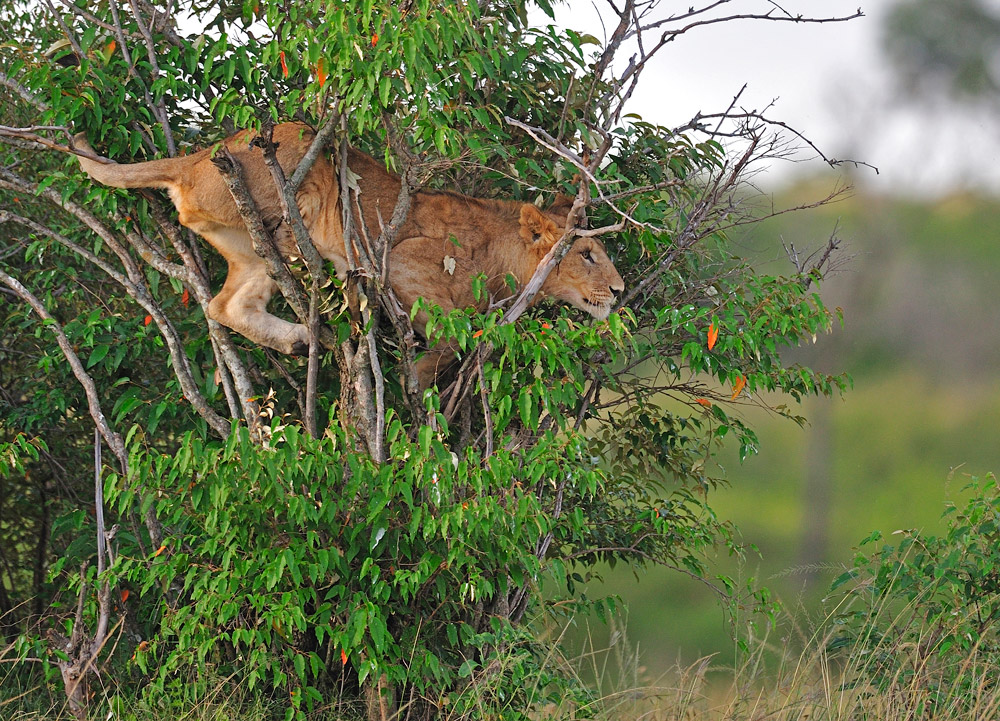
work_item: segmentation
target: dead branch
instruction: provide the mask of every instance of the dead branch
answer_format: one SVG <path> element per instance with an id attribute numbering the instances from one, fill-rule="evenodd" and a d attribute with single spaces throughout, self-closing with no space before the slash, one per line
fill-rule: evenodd
<path id="1" fill-rule="evenodd" d="M 803 133 L 786 122 L 772 119 L 757 111 L 746 111 L 738 113 L 734 113 L 730 110 L 723 113 L 698 114 L 686 123 L 673 129 L 673 133 L 680 134 L 690 130 L 698 130 L 714 137 L 747 137 L 747 129 L 731 133 L 723 133 L 720 128 L 723 122 L 730 121 L 740 121 L 746 123 L 756 121 L 768 126 L 779 127 L 792 134 L 815 152 L 817 156 L 831 167 L 837 167 L 844 164 L 853 165 L 857 167 L 867 167 L 879 173 L 878 167 L 866 162 L 852 159 L 838 159 L 829 157 L 811 140 Z M 717 120 L 718 124 L 715 130 L 708 130 L 703 121 Z"/>

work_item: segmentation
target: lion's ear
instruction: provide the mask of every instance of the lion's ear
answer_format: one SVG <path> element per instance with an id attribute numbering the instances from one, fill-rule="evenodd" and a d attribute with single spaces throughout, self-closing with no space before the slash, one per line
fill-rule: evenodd
<path id="1" fill-rule="evenodd" d="M 561 217 L 567 216 L 575 201 L 575 197 L 567 195 L 563 193 L 558 193 L 555 197 L 552 205 L 548 208 L 547 212 Z"/>
<path id="2" fill-rule="evenodd" d="M 551 245 L 558 239 L 558 227 L 533 204 L 527 203 L 522 205 L 520 215 L 520 236 L 527 241 Z"/>

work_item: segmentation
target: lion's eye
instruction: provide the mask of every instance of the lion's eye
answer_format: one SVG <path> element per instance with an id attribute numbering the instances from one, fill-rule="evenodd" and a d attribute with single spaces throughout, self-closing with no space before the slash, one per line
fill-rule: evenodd
<path id="1" fill-rule="evenodd" d="M 593 259 L 590 251 L 589 250 L 581 252 L 584 259 L 585 260 L 589 262 L 593 262 Z"/>

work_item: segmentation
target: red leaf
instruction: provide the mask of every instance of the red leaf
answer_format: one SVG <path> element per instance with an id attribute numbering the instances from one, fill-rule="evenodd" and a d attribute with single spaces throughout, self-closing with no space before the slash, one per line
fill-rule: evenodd
<path id="1" fill-rule="evenodd" d="M 148 326 L 152 322 L 152 318 L 151 315 L 146 315 L 144 319 L 144 326 Z"/>
<path id="2" fill-rule="evenodd" d="M 379 37 L 377 33 L 373 33 L 372 37 L 371 38 L 371 44 L 373 47 L 377 44 Z"/>
<path id="3" fill-rule="evenodd" d="M 346 666 L 348 658 L 347 653 L 346 655 L 346 650 L 342 649 L 341 652 L 342 665 Z"/>
<path id="4" fill-rule="evenodd" d="M 281 66 L 284 77 L 288 78 L 289 72 L 285 58 L 285 52 L 280 50 L 279 57 Z"/>
<path id="5" fill-rule="evenodd" d="M 716 343 L 719 333 L 719 329 L 714 320 L 710 326 L 708 330 L 707 343 L 707 347 L 710 352 Z"/>
<path id="6" fill-rule="evenodd" d="M 189 292 L 187 288 L 184 288 L 181 299 L 182 305 L 186 308 L 189 304 Z"/>
<path id="7" fill-rule="evenodd" d="M 325 70 L 325 65 L 324 58 L 320 58 L 318 61 L 316 71 L 317 78 L 320 85 L 322 88 L 324 86 L 327 78 L 327 74 Z"/>
<path id="8" fill-rule="evenodd" d="M 734 390 L 732 395 L 731 400 L 735 400 L 740 394 L 743 390 L 746 385 L 746 380 L 745 376 L 741 375 L 737 379 L 734 384 Z"/>
<path id="9" fill-rule="evenodd" d="M 705 398 L 696 398 L 696 402 L 706 408 L 712 408 L 712 402 Z"/>

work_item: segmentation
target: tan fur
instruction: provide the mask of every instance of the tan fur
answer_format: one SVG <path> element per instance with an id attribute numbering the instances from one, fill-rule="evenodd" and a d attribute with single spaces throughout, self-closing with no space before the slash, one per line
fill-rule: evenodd
<path id="1" fill-rule="evenodd" d="M 423 191 L 413 194 L 409 216 L 399 232 L 390 259 L 390 283 L 407 309 L 421 296 L 447 310 L 475 305 L 470 278 L 485 272 L 489 294 L 497 299 L 511 295 L 506 280 L 508 273 L 523 285 L 561 234 L 568 206 L 564 204 L 544 212 L 527 203 L 477 199 L 446 191 Z M 183 157 L 130 164 L 102 163 L 78 155 L 82 169 L 97 182 L 120 188 L 147 187 L 166 188 L 179 213 L 179 221 L 205 238 L 224 256 L 230 268 L 223 287 L 209 305 L 209 316 L 255 342 L 288 353 L 303 353 L 308 344 L 308 333 L 303 325 L 289 323 L 268 313 L 265 307 L 277 288 L 266 272 L 266 264 L 254 253 L 251 240 L 218 169 L 212 163 L 212 147 Z M 623 283 L 599 240 L 580 238 L 543 286 L 540 293 L 567 302 L 600 319 L 606 318 Z M 347 270 L 338 187 L 334 170 L 327 157 L 318 159 L 298 194 L 298 203 L 317 250 L 334 265 L 341 279 Z M 266 227 L 274 231 L 282 253 L 296 252 L 290 232 L 280 223 L 282 215 L 274 183 L 259 148 L 249 146 L 255 134 L 245 130 L 223 141 L 240 165 Z M 400 178 L 386 170 L 381 162 L 352 149 L 347 157 L 350 170 L 357 175 L 364 223 L 372 235 L 379 233 L 379 217 L 388 222 L 400 191 Z M 293 171 L 312 140 L 313 132 L 302 124 L 286 123 L 274 128 L 278 161 L 287 174 Z M 426 386 L 433 378 L 435 365 L 454 352 L 447 348 L 429 356 L 421 365 L 421 383 Z M 83 150 L 91 149 L 83 136 L 77 136 L 75 143 Z M 454 273 L 445 270 L 445 257 L 455 259 Z M 418 327 L 426 322 L 426 314 L 420 314 Z"/>

